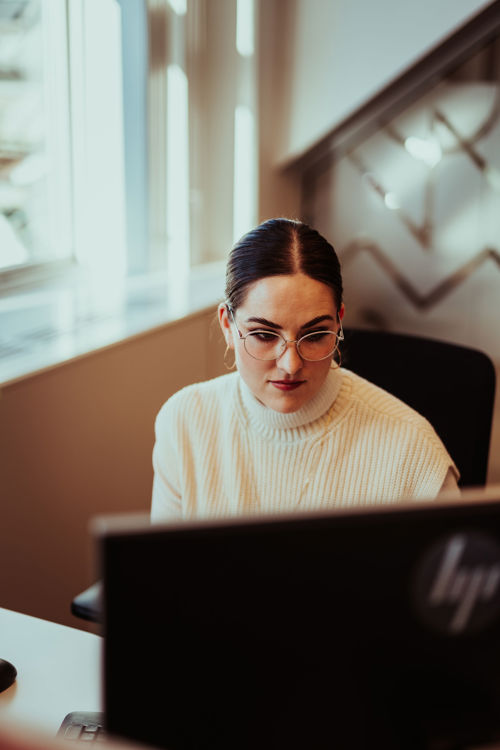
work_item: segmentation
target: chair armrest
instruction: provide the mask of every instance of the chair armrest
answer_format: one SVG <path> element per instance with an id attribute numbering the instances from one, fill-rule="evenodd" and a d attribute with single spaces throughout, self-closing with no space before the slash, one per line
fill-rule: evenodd
<path id="1" fill-rule="evenodd" d="M 102 582 L 98 581 L 76 596 L 74 598 L 71 603 L 71 611 L 73 615 L 86 620 L 99 623 L 102 621 Z"/>

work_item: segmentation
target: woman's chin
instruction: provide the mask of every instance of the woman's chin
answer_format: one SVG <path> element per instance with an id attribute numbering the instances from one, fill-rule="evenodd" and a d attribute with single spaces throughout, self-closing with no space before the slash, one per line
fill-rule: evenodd
<path id="1" fill-rule="evenodd" d="M 264 403 L 267 407 L 284 414 L 298 411 L 308 400 L 306 392 L 299 393 L 299 389 L 294 391 L 284 392 L 279 391 L 276 393 L 265 399 Z"/>

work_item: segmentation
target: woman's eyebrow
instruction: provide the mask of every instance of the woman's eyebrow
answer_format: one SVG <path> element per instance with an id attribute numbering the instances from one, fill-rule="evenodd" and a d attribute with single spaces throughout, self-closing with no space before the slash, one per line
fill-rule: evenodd
<path id="1" fill-rule="evenodd" d="M 254 323 L 265 326 L 281 330 L 282 326 L 281 326 L 266 319 L 257 317 L 250 317 L 245 320 L 246 323 Z"/>
<path id="2" fill-rule="evenodd" d="M 318 316 L 305 324 L 301 327 L 301 330 L 307 328 L 312 327 L 323 321 L 330 321 L 335 322 L 335 320 L 333 316 L 329 315 L 321 315 L 323 316 Z"/>
<path id="3" fill-rule="evenodd" d="M 254 323 L 268 327 L 280 330 L 282 329 L 282 326 L 267 320 L 268 319 L 257 317 L 248 317 L 245 322 L 248 323 Z M 322 315 L 314 318 L 301 326 L 300 330 L 312 327 L 323 321 L 330 321 L 334 322 L 333 316 L 329 315 Z"/>

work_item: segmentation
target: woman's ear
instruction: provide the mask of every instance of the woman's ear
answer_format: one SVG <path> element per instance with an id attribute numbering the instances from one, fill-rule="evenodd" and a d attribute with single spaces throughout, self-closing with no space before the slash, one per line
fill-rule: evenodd
<path id="1" fill-rule="evenodd" d="M 218 307 L 218 318 L 221 329 L 227 345 L 229 348 L 234 349 L 233 334 L 231 326 L 231 322 L 228 310 L 226 303 L 220 303 Z"/>
<path id="2" fill-rule="evenodd" d="M 344 303 L 342 303 L 339 310 L 338 315 L 339 318 L 341 322 L 342 321 L 344 316 L 345 310 L 345 308 Z"/>

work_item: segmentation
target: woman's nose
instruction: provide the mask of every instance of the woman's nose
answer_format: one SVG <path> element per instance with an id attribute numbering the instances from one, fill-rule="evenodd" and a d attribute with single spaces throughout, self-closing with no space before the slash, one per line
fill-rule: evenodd
<path id="1" fill-rule="evenodd" d="M 286 348 L 279 358 L 276 360 L 278 368 L 284 371 L 288 374 L 293 375 L 301 369 L 303 365 L 303 361 L 298 353 L 296 343 L 292 341 L 288 341 L 286 347 Z"/>

